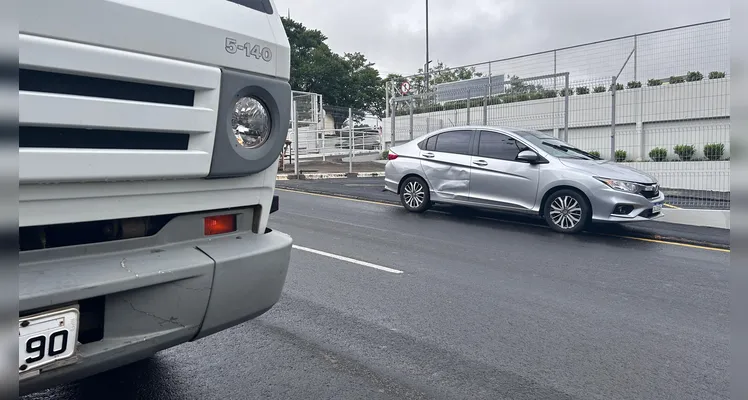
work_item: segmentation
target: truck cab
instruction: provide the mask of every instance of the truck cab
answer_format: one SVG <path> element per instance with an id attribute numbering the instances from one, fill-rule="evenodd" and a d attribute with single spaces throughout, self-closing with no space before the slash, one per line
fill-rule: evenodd
<path id="1" fill-rule="evenodd" d="M 280 204 L 274 193 L 278 159 L 288 132 L 291 104 L 289 43 L 273 0 L 30 0 L 19 3 L 19 230 L 20 240 L 19 293 L 19 378 L 21 395 L 76 380 L 148 357 L 161 350 L 204 337 L 252 319 L 271 309 L 281 296 L 289 264 L 292 238 L 267 227 L 269 216 Z"/>

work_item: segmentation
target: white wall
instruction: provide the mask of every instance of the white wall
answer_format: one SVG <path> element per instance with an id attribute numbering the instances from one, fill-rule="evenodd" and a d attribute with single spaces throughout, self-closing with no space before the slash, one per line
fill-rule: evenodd
<path id="1" fill-rule="evenodd" d="M 618 91 L 616 101 L 616 149 L 626 150 L 631 160 L 648 160 L 648 151 L 655 147 L 664 147 L 672 154 L 674 145 L 691 144 L 697 147 L 697 157 L 706 143 L 724 143 L 726 148 L 725 157 L 729 157 L 729 143 L 730 77 L 727 78 L 641 88 Z M 612 97 L 610 92 L 569 96 L 569 142 L 581 148 L 600 151 L 604 155 L 610 154 L 611 114 Z M 558 135 L 562 137 L 564 114 L 564 98 L 559 97 L 552 99 L 544 99 L 487 106 L 485 112 L 486 125 L 500 125 L 549 131 L 560 128 Z M 430 131 L 454 125 L 482 125 L 484 121 L 484 107 L 472 107 L 469 111 L 465 109 L 438 111 L 413 115 L 413 137 L 418 137 Z M 396 141 L 409 140 L 409 115 L 395 117 Z M 383 122 L 385 141 L 391 141 L 391 118 L 385 118 Z"/>
<path id="2" fill-rule="evenodd" d="M 662 188 L 702 190 L 728 192 L 730 185 L 730 161 L 691 161 L 689 162 L 677 161 L 675 162 L 633 162 L 624 164 L 656 176 Z"/>

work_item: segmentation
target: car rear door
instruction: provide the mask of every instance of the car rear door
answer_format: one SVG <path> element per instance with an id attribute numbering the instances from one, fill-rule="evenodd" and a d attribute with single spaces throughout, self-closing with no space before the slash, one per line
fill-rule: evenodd
<path id="1" fill-rule="evenodd" d="M 438 134 L 427 139 L 426 144 L 420 152 L 421 164 L 432 193 L 432 200 L 456 200 L 467 201 L 469 197 L 469 190 L 471 167 L 471 156 L 470 151 L 475 130 L 469 129 L 455 129 Z"/>

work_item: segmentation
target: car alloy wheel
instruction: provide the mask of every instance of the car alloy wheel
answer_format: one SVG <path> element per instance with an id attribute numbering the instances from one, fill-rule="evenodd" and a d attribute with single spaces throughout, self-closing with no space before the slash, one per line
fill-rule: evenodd
<path id="1" fill-rule="evenodd" d="M 556 197 L 551 204 L 551 212 L 550 214 L 551 218 L 555 224 L 566 230 L 574 228 L 581 221 L 582 213 L 581 207 L 575 199 L 569 196 Z"/>
<path id="2" fill-rule="evenodd" d="M 402 205 L 409 211 L 414 212 L 422 212 L 430 207 L 430 197 L 427 184 L 420 177 L 409 177 L 402 185 L 400 197 Z"/>
<path id="3" fill-rule="evenodd" d="M 546 220 L 550 227 L 558 232 L 571 233 L 575 233 L 581 231 L 586 225 L 589 218 L 590 208 L 587 201 L 579 194 L 570 190 L 562 190 L 550 196 L 547 202 L 544 212 Z"/>

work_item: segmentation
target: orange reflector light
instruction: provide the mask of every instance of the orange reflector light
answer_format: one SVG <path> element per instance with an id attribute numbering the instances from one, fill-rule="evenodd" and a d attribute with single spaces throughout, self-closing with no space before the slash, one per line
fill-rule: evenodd
<path id="1" fill-rule="evenodd" d="M 236 230 L 236 215 L 232 214 L 230 215 L 223 215 L 207 217 L 204 220 L 204 233 L 206 236 L 211 235 L 222 234 L 232 232 Z"/>

